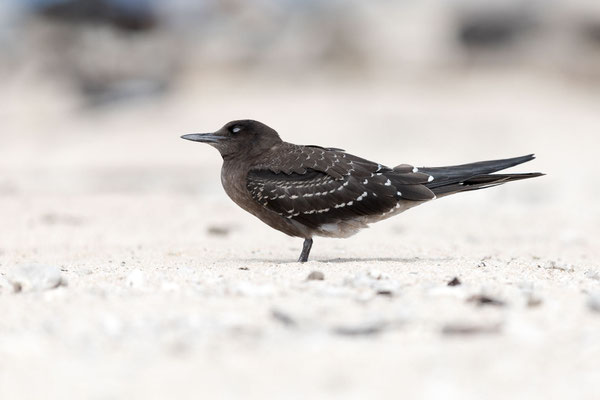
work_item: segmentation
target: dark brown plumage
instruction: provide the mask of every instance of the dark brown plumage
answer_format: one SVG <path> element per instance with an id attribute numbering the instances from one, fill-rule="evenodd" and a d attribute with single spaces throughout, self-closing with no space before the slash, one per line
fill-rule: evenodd
<path id="1" fill-rule="evenodd" d="M 299 261 L 307 261 L 313 236 L 348 237 L 369 224 L 387 218 L 427 201 L 454 193 L 494 186 L 510 181 L 540 176 L 540 173 L 511 174 L 491 174 L 495 172 L 532 160 L 533 155 L 501 160 L 479 162 L 456 166 L 432 168 L 418 168 L 405 164 L 392 168 L 354 156 L 340 149 L 297 145 L 282 141 L 276 131 L 259 122 L 251 120 L 231 121 L 215 133 L 183 135 L 184 139 L 208 143 L 219 150 L 224 160 L 221 175 L 222 184 L 226 192 L 234 202 L 272 227 L 289 235 L 306 239 Z"/>

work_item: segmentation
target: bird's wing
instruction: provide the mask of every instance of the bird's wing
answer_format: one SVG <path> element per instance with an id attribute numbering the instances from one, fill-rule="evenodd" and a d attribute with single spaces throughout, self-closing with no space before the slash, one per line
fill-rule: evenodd
<path id="1" fill-rule="evenodd" d="M 253 198 L 266 208 L 288 218 L 293 219 L 309 227 L 315 228 L 326 223 L 359 217 L 381 214 L 392 211 L 401 200 L 425 201 L 435 197 L 433 193 L 422 184 L 429 180 L 429 175 L 413 171 L 412 167 L 402 165 L 393 169 L 360 158 L 347 153 L 310 147 L 297 151 L 291 151 L 279 156 L 278 160 L 272 159 L 267 163 L 250 170 L 247 176 L 247 188 Z"/>
<path id="2" fill-rule="evenodd" d="M 306 173 L 309 169 L 316 171 L 322 172 L 336 179 L 342 179 L 343 177 L 352 173 L 361 174 L 367 176 L 372 172 L 379 172 L 390 168 L 360 158 L 344 152 L 343 150 L 332 148 L 325 148 L 317 146 L 302 146 L 285 143 L 274 153 L 269 155 L 264 162 L 256 167 L 256 169 L 267 169 L 275 173 L 293 174 L 292 173 L 302 174 Z"/>

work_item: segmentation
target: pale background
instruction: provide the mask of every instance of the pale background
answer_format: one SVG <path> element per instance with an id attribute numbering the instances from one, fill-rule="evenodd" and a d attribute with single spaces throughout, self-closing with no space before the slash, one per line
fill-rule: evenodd
<path id="1" fill-rule="evenodd" d="M 597 398 L 600 379 L 600 206 L 600 163 L 600 8 L 591 1 L 497 1 L 478 8 L 477 2 L 295 1 L 96 1 L 78 2 L 10 0 L 0 6 L 0 284 L 21 265 L 35 263 L 59 267 L 67 285 L 55 289 L 14 293 L 10 286 L 0 285 L 0 399 L 307 398 Z M 310 263 L 296 264 L 302 240 L 286 237 L 237 208 L 224 194 L 219 181 L 220 156 L 213 148 L 179 139 L 180 134 L 215 130 L 231 119 L 254 118 L 274 127 L 286 141 L 337 147 L 391 166 L 402 163 L 436 166 L 537 153 L 537 159 L 514 170 L 546 172 L 545 177 L 438 200 L 381 223 L 347 240 L 315 239 Z M 481 293 L 503 301 L 505 306 L 478 306 L 466 299 Z M 314 269 L 324 273 L 324 281 L 305 280 Z M 471 334 L 448 334 L 456 326 L 476 330 Z M 463 285 L 446 286 L 455 275 Z"/>

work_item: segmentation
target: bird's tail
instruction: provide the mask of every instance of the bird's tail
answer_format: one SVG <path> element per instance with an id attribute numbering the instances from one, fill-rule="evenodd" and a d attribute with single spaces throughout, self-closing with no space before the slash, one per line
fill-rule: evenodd
<path id="1" fill-rule="evenodd" d="M 476 190 L 499 185 L 507 182 L 537 177 L 545 174 L 541 173 L 492 174 L 495 172 L 509 168 L 529 161 L 535 158 L 533 154 L 524 156 L 506 159 L 477 162 L 468 164 L 453 166 L 428 168 L 428 167 L 419 168 L 419 171 L 433 176 L 433 180 L 425 185 L 438 197 L 464 191 Z"/>

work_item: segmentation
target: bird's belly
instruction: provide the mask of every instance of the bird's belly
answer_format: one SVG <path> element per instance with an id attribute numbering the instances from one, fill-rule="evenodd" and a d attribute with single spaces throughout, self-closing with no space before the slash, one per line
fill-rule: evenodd
<path id="1" fill-rule="evenodd" d="M 315 234 L 319 236 L 338 238 L 344 238 L 352 236 L 362 229 L 368 228 L 369 224 L 377 222 L 386 219 L 403 212 L 412 207 L 422 203 L 420 202 L 410 202 L 400 201 L 391 209 L 378 214 L 363 216 L 358 216 L 353 218 L 325 223 L 319 226 L 319 228 Z"/>

